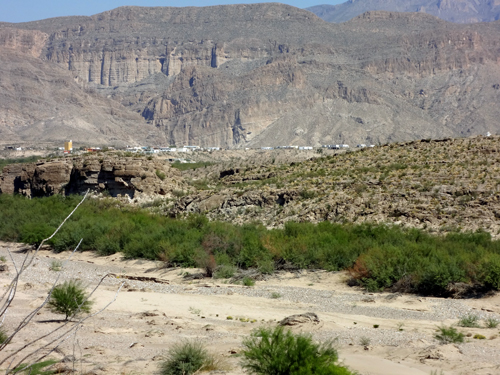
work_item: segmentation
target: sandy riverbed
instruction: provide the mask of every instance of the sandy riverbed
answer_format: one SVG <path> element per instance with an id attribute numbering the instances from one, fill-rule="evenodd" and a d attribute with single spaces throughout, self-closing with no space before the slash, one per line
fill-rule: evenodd
<path id="1" fill-rule="evenodd" d="M 275 325 L 277 321 L 293 314 L 313 312 L 319 316 L 321 323 L 298 326 L 293 330 L 309 332 L 318 340 L 335 340 L 343 363 L 364 375 L 428 375 L 437 370 L 447 374 L 500 375 L 500 328 L 458 328 L 467 335 L 483 334 L 487 339 L 479 340 L 468 337 L 465 343 L 458 345 L 440 345 L 434 338 L 437 326 L 456 324 L 461 316 L 472 312 L 484 319 L 490 317 L 500 319 L 500 294 L 482 299 L 456 300 L 384 293 L 370 294 L 345 285 L 345 273 L 316 272 L 282 273 L 248 287 L 226 283 L 222 280 L 207 279 L 186 281 L 182 276 L 187 270 L 162 268 L 160 263 L 137 260 L 123 260 L 119 254 L 102 258 L 90 252 L 76 254 L 59 272 L 49 270 L 53 259 L 66 260 L 67 253 L 57 254 L 44 250 L 38 254 L 33 265 L 23 276 L 14 302 L 5 321 L 7 332 L 25 315 L 43 301 L 52 282 L 60 275 L 60 281 L 78 277 L 91 287 L 104 275 L 111 272 L 119 277 L 109 277 L 93 295 L 95 312 L 112 300 L 120 284 L 126 282 L 115 302 L 100 314 L 86 321 L 75 337 L 67 341 L 53 357 L 60 358 L 71 355 L 76 357 L 75 367 L 80 373 L 99 374 L 154 374 L 162 357 L 172 345 L 184 339 L 195 339 L 203 342 L 216 354 L 225 357 L 230 369 L 223 372 L 229 375 L 243 374 L 237 353 L 241 350 L 241 340 L 259 325 Z M 57 327 L 60 316 L 43 309 L 0 355 L 4 356 L 34 338 Z M 0 256 L 8 257 L 7 248 L 11 249 L 17 262 L 22 258 L 23 245 L 0 242 Z M 8 259 L 9 271 L 0 273 L 0 280 L 3 290 L 14 274 L 12 263 Z M 164 282 L 130 280 L 130 276 L 147 276 Z M 368 346 L 361 345 L 361 341 L 370 342 Z"/>

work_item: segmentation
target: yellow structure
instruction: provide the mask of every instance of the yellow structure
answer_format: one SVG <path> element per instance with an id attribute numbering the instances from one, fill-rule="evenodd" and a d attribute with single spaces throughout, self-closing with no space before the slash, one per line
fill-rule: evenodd
<path id="1" fill-rule="evenodd" d="M 71 152 L 73 147 L 72 146 L 72 140 L 67 141 L 69 142 L 65 142 L 64 147 L 64 151 L 67 152 Z"/>

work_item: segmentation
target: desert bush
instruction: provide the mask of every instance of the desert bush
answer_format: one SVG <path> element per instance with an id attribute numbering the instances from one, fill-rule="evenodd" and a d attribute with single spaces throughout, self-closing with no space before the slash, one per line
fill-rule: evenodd
<path id="1" fill-rule="evenodd" d="M 156 214 L 140 208 L 124 205 L 112 199 L 93 199 L 84 203 L 58 235 L 47 242 L 57 251 L 72 249 L 84 237 L 80 250 L 95 250 L 104 255 L 122 252 L 126 258 L 144 258 L 165 261 L 168 265 L 185 267 L 208 266 L 213 273 L 215 265 L 227 265 L 244 269 L 257 268 L 264 273 L 273 272 L 276 264 L 308 269 L 323 269 L 331 271 L 349 269 L 352 277 L 360 285 L 371 291 L 404 286 L 404 292 L 418 292 L 425 295 L 447 296 L 449 284 L 460 282 L 480 284 L 491 289 L 500 290 L 500 241 L 492 240 L 488 233 L 452 233 L 445 236 L 432 235 L 416 229 L 405 229 L 397 226 L 366 224 L 337 224 L 326 221 L 318 224 L 287 222 L 284 228 L 269 230 L 259 223 L 240 225 L 222 222 L 209 222 L 205 216 L 195 214 L 183 221 Z M 58 226 L 68 209 L 76 204 L 77 197 L 70 196 L 29 199 L 2 194 L 0 198 L 0 239 L 36 244 Z"/>
<path id="2" fill-rule="evenodd" d="M 48 306 L 51 311 L 55 313 L 64 314 L 66 320 L 80 313 L 90 313 L 93 302 L 88 299 L 88 296 L 80 280 L 70 280 L 54 287 L 48 303 Z"/>
<path id="3" fill-rule="evenodd" d="M 213 357 L 200 342 L 186 341 L 175 345 L 169 350 L 166 360 L 162 362 L 161 361 L 159 375 L 190 375 L 203 370 L 206 365 L 213 365 L 214 361 Z"/>
<path id="4" fill-rule="evenodd" d="M 480 271 L 479 280 L 485 285 L 489 286 L 493 289 L 500 290 L 500 254 L 490 254 L 483 259 L 479 267 Z"/>
<path id="5" fill-rule="evenodd" d="M 279 326 L 273 329 L 260 328 L 253 332 L 250 337 L 243 341 L 244 347 L 242 365 L 249 373 L 267 375 L 307 375 L 311 374 L 340 375 L 348 375 L 352 374 L 349 370 L 336 364 L 338 360 L 338 354 L 332 343 L 316 344 L 309 335 L 301 334 L 295 334 Z"/>
<path id="6" fill-rule="evenodd" d="M 155 172 L 157 177 L 161 180 L 163 180 L 161 181 L 165 180 L 166 176 L 165 173 L 159 170 L 156 170 Z"/>
<path id="7" fill-rule="evenodd" d="M 468 327 L 475 328 L 479 327 L 479 317 L 476 315 L 472 314 L 468 314 L 460 318 L 458 325 L 462 327 Z"/>
<path id="8" fill-rule="evenodd" d="M 219 266 L 218 266 L 214 274 L 214 277 L 220 279 L 228 279 L 234 276 L 236 272 L 236 267 L 235 267 L 231 265 L 221 265 Z"/>
<path id="9" fill-rule="evenodd" d="M 255 281 L 251 278 L 246 276 L 242 279 L 242 284 L 246 286 L 253 286 L 255 285 Z"/>
<path id="10" fill-rule="evenodd" d="M 463 333 L 459 333 L 454 327 L 447 327 L 443 326 L 438 328 L 438 332 L 435 336 L 435 337 L 441 344 L 456 343 L 460 343 L 464 342 L 464 337 Z"/>
<path id="11" fill-rule="evenodd" d="M 473 336 L 474 339 L 483 340 L 487 338 L 483 335 L 479 334 L 476 334 Z"/>
<path id="12" fill-rule="evenodd" d="M 52 260 L 49 267 L 49 270 L 59 272 L 57 271 L 61 271 L 63 265 L 61 261 L 57 260 Z"/>
<path id="13" fill-rule="evenodd" d="M 0 327 L 0 344 L 1 344 L 5 343 L 8 339 L 9 335 L 6 332 L 3 327 Z"/>
<path id="14" fill-rule="evenodd" d="M 201 168 L 205 168 L 214 164 L 215 163 L 209 162 L 205 162 L 187 163 L 175 162 L 171 164 L 171 167 L 173 167 L 182 171 L 193 169 Z"/>
<path id="15" fill-rule="evenodd" d="M 371 342 L 371 339 L 367 337 L 361 337 L 360 340 L 360 345 L 365 346 L 369 346 Z"/>
<path id="16" fill-rule="evenodd" d="M 500 321 L 497 319 L 489 317 L 485 320 L 485 324 L 486 328 L 497 328 L 497 327 L 500 323 Z"/>
<path id="17" fill-rule="evenodd" d="M 30 365 L 22 364 L 13 370 L 12 371 L 13 374 L 37 375 L 50 375 L 58 373 L 56 370 L 49 369 L 54 365 L 59 362 L 55 360 L 46 360 Z"/>

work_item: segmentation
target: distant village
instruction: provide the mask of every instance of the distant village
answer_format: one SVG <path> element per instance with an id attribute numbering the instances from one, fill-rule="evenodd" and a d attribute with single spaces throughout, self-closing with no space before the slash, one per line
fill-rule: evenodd
<path id="1" fill-rule="evenodd" d="M 124 148 L 117 148 L 109 146 L 103 147 L 81 147 L 75 151 L 73 149 L 73 144 L 72 140 L 64 142 L 64 147 L 58 147 L 57 150 L 63 152 L 63 154 L 84 153 L 99 152 L 113 150 L 122 150 L 128 152 L 142 154 L 182 153 L 188 153 L 200 151 L 206 151 L 210 152 L 226 150 L 221 147 L 205 147 L 190 145 L 185 145 L 181 147 L 172 146 L 166 147 L 138 146 L 127 146 Z M 267 147 L 253 148 L 251 149 L 270 150 L 289 150 L 293 149 L 298 150 L 331 149 L 337 150 L 348 149 L 351 147 L 347 144 L 327 144 L 319 147 L 307 146 L 283 146 Z M 21 151 L 34 148 L 24 148 L 19 146 L 11 145 L 5 147 L 5 150 L 16 151 Z M 375 147 L 375 145 L 358 144 L 356 148 Z M 252 148 L 244 148 L 244 150 L 249 150 Z"/>

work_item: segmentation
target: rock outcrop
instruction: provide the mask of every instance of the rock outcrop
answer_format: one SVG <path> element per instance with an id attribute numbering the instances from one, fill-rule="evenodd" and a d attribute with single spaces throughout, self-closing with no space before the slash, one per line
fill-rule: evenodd
<path id="1" fill-rule="evenodd" d="M 298 314 L 289 316 L 285 318 L 279 322 L 279 325 L 284 326 L 294 326 L 306 324 L 312 324 L 316 325 L 320 323 L 320 319 L 318 317 L 316 313 L 308 312 L 309 313 Z"/>
<path id="2" fill-rule="evenodd" d="M 49 196 L 56 194 L 69 194 L 82 193 L 89 189 L 115 197 L 144 200 L 162 196 L 171 196 L 174 190 L 184 190 L 186 186 L 178 170 L 170 167 L 168 163 L 158 160 L 149 160 L 145 158 L 98 156 L 90 156 L 86 157 L 75 157 L 45 161 L 41 161 L 35 164 L 14 164 L 4 167 L 2 176 L 0 178 L 0 193 L 11 194 L 19 194 L 31 197 Z"/>

